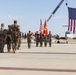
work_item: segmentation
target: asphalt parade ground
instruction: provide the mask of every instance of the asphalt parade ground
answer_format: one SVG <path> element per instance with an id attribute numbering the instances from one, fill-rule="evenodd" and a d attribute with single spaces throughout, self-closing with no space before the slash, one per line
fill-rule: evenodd
<path id="1" fill-rule="evenodd" d="M 46 46 L 48 47 L 35 47 L 35 44 L 32 44 L 32 47 L 29 49 L 28 50 L 27 44 L 21 44 L 21 46 L 20 50 L 17 50 L 16 53 L 13 53 L 11 49 L 11 51 L 9 54 L 6 49 L 7 49 L 5 45 L 4 52 L 5 53 L 0 53 L 0 75 L 76 75 L 76 44 L 52 44 L 52 47 Z"/>

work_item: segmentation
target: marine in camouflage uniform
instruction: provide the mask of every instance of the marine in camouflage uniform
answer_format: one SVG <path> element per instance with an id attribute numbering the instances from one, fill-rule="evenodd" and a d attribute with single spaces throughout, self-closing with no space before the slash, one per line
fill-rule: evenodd
<path id="1" fill-rule="evenodd" d="M 40 33 L 40 39 L 39 37 L 40 41 L 40 47 L 42 47 L 43 43 L 43 35 L 44 34 Z"/>
<path id="2" fill-rule="evenodd" d="M 52 36 L 51 31 L 49 31 L 48 37 L 49 47 L 51 47 L 52 41 L 51 37 L 52 39 Z"/>
<path id="3" fill-rule="evenodd" d="M 0 53 L 4 53 L 4 49 L 5 41 L 5 37 L 4 28 L 4 24 L 1 24 L 0 33 Z"/>
<path id="4" fill-rule="evenodd" d="M 36 42 L 36 47 L 38 47 L 40 39 L 39 40 L 40 36 L 38 32 L 37 30 L 35 34 Z"/>
<path id="5" fill-rule="evenodd" d="M 47 35 L 44 35 L 44 45 L 46 48 L 47 44 Z"/>
<path id="6" fill-rule="evenodd" d="M 17 20 L 14 20 L 14 24 L 12 26 L 12 46 L 13 52 L 14 54 L 17 49 L 18 47 L 18 35 L 19 37 L 18 28 L 19 25 L 17 24 Z"/>
<path id="7" fill-rule="evenodd" d="M 32 35 L 30 30 L 27 34 L 27 38 L 28 48 L 32 47 L 31 46 L 31 39 L 32 39 L 31 35 Z"/>
<path id="8" fill-rule="evenodd" d="M 6 40 L 7 42 L 7 49 L 9 53 L 11 49 L 12 35 L 11 26 L 9 24 L 8 27 Z"/>
<path id="9" fill-rule="evenodd" d="M 17 49 L 19 50 L 21 45 L 21 36 L 20 25 L 18 28 L 18 35 L 19 33 L 18 38 L 18 45 Z"/>

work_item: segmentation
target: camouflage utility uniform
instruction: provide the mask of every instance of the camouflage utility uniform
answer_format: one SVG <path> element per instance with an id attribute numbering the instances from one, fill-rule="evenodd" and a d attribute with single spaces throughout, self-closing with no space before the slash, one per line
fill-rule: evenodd
<path id="1" fill-rule="evenodd" d="M 4 51 L 5 40 L 5 36 L 4 29 L 1 27 L 4 27 L 4 24 L 1 24 L 0 33 L 0 53 L 3 53 Z"/>
<path id="2" fill-rule="evenodd" d="M 18 47 L 18 37 L 19 35 L 18 30 L 19 24 L 18 26 L 17 21 L 14 21 L 14 24 L 12 26 L 12 47 L 14 54 L 17 49 Z"/>
<path id="3" fill-rule="evenodd" d="M 27 32 L 27 38 L 28 48 L 32 47 L 31 46 L 31 35 L 32 35 L 30 30 L 28 34 Z"/>
<path id="4" fill-rule="evenodd" d="M 39 34 L 37 30 L 35 34 L 36 42 L 36 47 L 38 47 L 40 39 L 39 38 Z"/>
<path id="5" fill-rule="evenodd" d="M 6 40 L 7 42 L 7 47 L 9 53 L 11 49 L 11 47 L 12 37 L 12 33 L 11 28 L 8 24 L 7 36 Z"/>
<path id="6" fill-rule="evenodd" d="M 52 42 L 52 38 L 51 40 L 52 36 L 51 32 L 49 32 L 48 37 L 49 47 L 51 47 Z"/>

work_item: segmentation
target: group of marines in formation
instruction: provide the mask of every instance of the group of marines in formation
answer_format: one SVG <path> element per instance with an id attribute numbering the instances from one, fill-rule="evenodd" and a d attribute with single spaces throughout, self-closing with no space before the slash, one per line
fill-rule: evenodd
<path id="1" fill-rule="evenodd" d="M 8 29 L 4 29 L 4 24 L 1 24 L 0 33 L 0 53 L 4 53 L 4 48 L 6 43 L 7 45 L 7 49 L 9 53 L 12 47 L 13 52 L 14 54 L 16 50 L 20 48 L 21 40 L 21 34 L 20 27 L 17 23 L 17 20 L 14 20 L 14 24 L 10 25 L 8 25 Z"/>
<path id="2" fill-rule="evenodd" d="M 51 47 L 52 42 L 52 38 L 51 40 L 52 36 L 51 32 L 50 30 L 48 35 L 44 35 L 43 33 L 39 33 L 37 30 L 36 33 L 33 35 L 30 30 L 28 34 L 27 32 L 27 36 L 28 48 L 32 47 L 31 46 L 31 40 L 32 38 L 31 37 L 32 35 L 35 36 L 35 40 L 36 46 L 37 48 L 40 44 L 40 47 L 42 47 L 44 43 L 45 48 L 47 45 L 47 43 L 49 43 L 49 47 Z"/>
<path id="3" fill-rule="evenodd" d="M 22 35 L 21 34 L 20 26 L 17 24 L 17 20 L 14 20 L 14 24 L 10 25 L 8 25 L 8 29 L 4 29 L 4 24 L 1 24 L 0 33 L 0 53 L 4 53 L 4 48 L 6 43 L 7 45 L 7 51 L 10 52 L 12 48 L 14 54 L 16 51 L 17 50 L 21 49 L 20 48 Z M 50 31 L 49 34 L 46 36 L 43 35 L 45 34 L 40 33 L 39 34 L 37 30 L 36 33 L 33 35 L 34 34 L 30 31 L 29 31 L 26 36 L 27 40 L 27 44 L 29 49 L 31 46 L 31 42 L 32 44 L 31 39 L 32 41 L 32 36 L 36 36 L 35 37 L 36 47 L 38 47 L 40 42 L 40 46 L 41 48 L 43 45 L 43 41 L 44 43 L 45 48 L 47 46 L 47 42 L 49 42 L 49 46 L 51 47 L 51 40 L 52 42 L 51 38 L 52 36 Z"/>

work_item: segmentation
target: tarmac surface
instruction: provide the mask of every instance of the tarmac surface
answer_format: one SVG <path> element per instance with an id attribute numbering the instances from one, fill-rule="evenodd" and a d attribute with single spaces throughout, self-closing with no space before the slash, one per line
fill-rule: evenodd
<path id="1" fill-rule="evenodd" d="M 5 45 L 5 48 L 4 53 L 0 53 L 0 75 L 76 75 L 76 44 L 52 44 L 52 47 L 46 46 L 48 47 L 35 47 L 35 44 L 32 44 L 32 47 L 29 49 L 28 50 L 27 44 L 21 44 L 21 46 L 20 50 L 17 50 L 16 53 L 13 53 L 11 49 L 11 51 L 9 54 L 6 49 L 7 49 Z"/>

